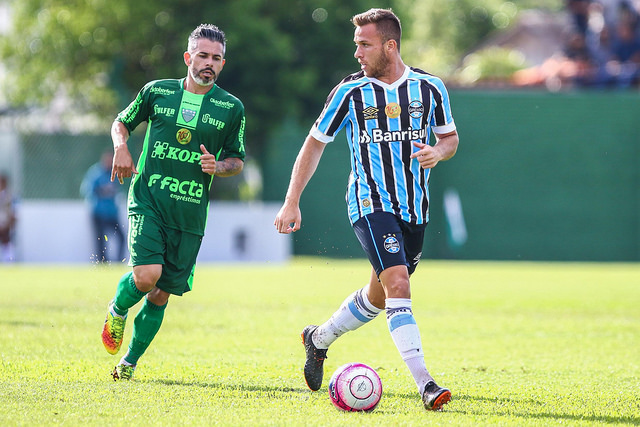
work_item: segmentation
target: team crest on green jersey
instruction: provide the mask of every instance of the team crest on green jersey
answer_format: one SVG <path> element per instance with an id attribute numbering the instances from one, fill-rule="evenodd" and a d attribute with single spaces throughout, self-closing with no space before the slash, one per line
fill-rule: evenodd
<path id="1" fill-rule="evenodd" d="M 193 120 L 199 116 L 204 95 L 194 94 L 184 90 L 180 108 L 180 114 L 177 119 L 177 125 L 191 129 L 195 129 L 197 124 L 197 120 Z"/>
<path id="2" fill-rule="evenodd" d="M 189 123 L 195 117 L 197 113 L 196 111 L 184 108 L 183 108 L 181 112 L 183 120 L 187 123 Z"/>

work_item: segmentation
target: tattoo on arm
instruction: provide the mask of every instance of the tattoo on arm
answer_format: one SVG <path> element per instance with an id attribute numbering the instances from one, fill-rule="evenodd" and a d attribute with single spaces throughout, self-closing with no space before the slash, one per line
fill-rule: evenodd
<path id="1" fill-rule="evenodd" d="M 236 175 L 242 171 L 244 163 L 242 159 L 236 158 L 228 158 L 221 161 L 216 162 L 216 170 L 215 175 L 222 177 L 228 177 Z"/>

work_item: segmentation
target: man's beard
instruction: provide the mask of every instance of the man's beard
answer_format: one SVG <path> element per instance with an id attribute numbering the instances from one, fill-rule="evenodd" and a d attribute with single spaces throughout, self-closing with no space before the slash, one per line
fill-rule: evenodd
<path id="1" fill-rule="evenodd" d="M 380 57 L 372 64 L 371 71 L 367 75 L 367 77 L 378 78 L 385 75 L 387 71 L 390 60 L 383 51 Z"/>
<path id="2" fill-rule="evenodd" d="M 214 84 L 217 76 L 213 70 L 209 68 L 207 68 L 197 71 L 193 68 L 191 67 L 190 66 L 189 71 L 193 79 L 198 85 L 203 86 L 210 86 Z M 208 80 L 200 76 L 200 72 L 205 71 L 203 70 L 208 70 L 212 73 L 212 77 Z"/>

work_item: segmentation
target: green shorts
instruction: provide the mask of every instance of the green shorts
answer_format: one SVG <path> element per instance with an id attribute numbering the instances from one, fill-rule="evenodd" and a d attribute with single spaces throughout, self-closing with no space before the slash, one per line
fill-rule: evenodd
<path id="1" fill-rule="evenodd" d="M 171 294 L 179 296 L 192 289 L 193 276 L 196 260 L 202 241 L 202 236 L 166 227 L 157 219 L 151 216 L 138 214 L 130 214 L 129 219 L 128 245 L 131 256 L 129 264 L 132 266 L 158 264 L 162 265 L 162 274 L 155 286 L 160 289 Z"/>

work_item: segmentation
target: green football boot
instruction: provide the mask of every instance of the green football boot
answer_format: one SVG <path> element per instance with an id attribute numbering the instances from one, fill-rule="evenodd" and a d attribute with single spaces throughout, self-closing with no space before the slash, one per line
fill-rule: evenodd
<path id="1" fill-rule="evenodd" d="M 134 374 L 136 366 L 134 365 L 127 365 L 123 363 L 119 363 L 119 364 L 115 366 L 113 371 L 111 375 L 115 381 L 122 380 L 131 380 Z"/>

